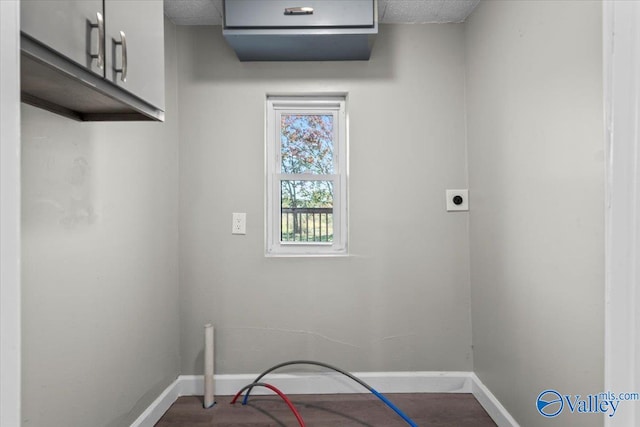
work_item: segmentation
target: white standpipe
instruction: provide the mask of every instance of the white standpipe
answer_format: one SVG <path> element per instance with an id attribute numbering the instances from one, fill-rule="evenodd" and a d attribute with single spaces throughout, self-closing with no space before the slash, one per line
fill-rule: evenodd
<path id="1" fill-rule="evenodd" d="M 204 367 L 204 408 L 210 408 L 215 404 L 214 395 L 214 328 L 212 324 L 206 324 L 205 327 Z"/>

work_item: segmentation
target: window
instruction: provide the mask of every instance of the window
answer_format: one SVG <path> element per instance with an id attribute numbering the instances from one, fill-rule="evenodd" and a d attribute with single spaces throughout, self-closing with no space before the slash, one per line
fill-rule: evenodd
<path id="1" fill-rule="evenodd" d="M 347 156 L 345 99 L 334 97 L 315 97 L 267 97 L 266 167 L 267 171 L 267 200 L 266 249 L 267 255 L 318 255 L 347 254 Z"/>

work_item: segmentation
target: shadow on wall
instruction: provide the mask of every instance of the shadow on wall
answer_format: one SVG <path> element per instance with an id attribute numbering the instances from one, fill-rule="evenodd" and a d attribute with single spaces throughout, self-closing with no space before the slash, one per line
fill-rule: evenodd
<path id="1" fill-rule="evenodd" d="M 50 114 L 31 107 L 23 106 L 23 115 L 36 118 L 31 126 L 23 126 L 23 142 L 23 149 L 22 180 L 23 202 L 23 229 L 28 230 L 38 227 L 69 230 L 92 225 L 96 219 L 96 200 L 95 187 L 92 177 L 94 165 L 94 149 L 92 139 L 91 128 L 69 120 L 56 117 L 50 120 L 37 120 L 41 118 L 49 119 Z M 66 138 L 56 138 L 52 135 L 66 134 Z M 73 126 L 73 132 L 64 132 L 69 126 Z M 49 124 L 40 126 L 43 122 Z"/>
<path id="2" fill-rule="evenodd" d="M 270 62 L 240 62 L 232 48 L 228 45 L 222 34 L 221 26 L 208 27 L 179 27 L 179 37 L 189 39 L 188 44 L 194 47 L 195 51 L 200 52 L 201 56 L 194 56 L 198 63 L 182 65 L 182 72 L 190 76 L 190 81 L 213 81 L 217 82 L 233 80 L 244 80 L 252 78 L 279 80 L 354 79 L 362 80 L 381 79 L 389 79 L 394 77 L 394 55 L 379 54 L 380 51 L 393 50 L 397 39 L 392 26 L 381 25 L 374 44 L 370 61 L 348 61 Z M 419 48 L 417 40 L 415 48 Z"/>
<path id="3" fill-rule="evenodd" d="M 193 372 L 203 373 L 204 363 L 204 349 L 198 352 L 194 362 L 194 368 Z"/>
<path id="4" fill-rule="evenodd" d="M 155 383 L 152 388 L 137 400 L 131 407 L 131 409 L 128 413 L 120 415 L 115 419 L 104 427 L 119 427 L 131 425 L 148 406 L 148 402 L 152 401 L 156 398 L 166 389 L 167 381 L 172 379 L 165 379 Z"/>

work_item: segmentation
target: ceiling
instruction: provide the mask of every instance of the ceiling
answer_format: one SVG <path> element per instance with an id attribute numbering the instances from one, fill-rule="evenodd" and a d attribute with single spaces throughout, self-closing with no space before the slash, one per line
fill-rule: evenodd
<path id="1" fill-rule="evenodd" d="M 384 23 L 454 23 L 463 22 L 476 7 L 480 0 L 378 0 L 379 22 Z M 164 0 L 164 7 L 165 13 L 176 25 L 222 25 L 223 0 Z"/>

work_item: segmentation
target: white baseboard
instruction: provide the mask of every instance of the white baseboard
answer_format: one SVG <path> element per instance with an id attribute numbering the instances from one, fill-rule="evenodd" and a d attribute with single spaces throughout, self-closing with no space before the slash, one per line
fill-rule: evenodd
<path id="1" fill-rule="evenodd" d="M 361 379 L 377 390 L 384 393 L 432 393 L 439 392 L 468 393 L 472 392 L 469 372 L 390 372 L 388 373 L 353 373 L 353 375 Z M 265 381 L 288 394 L 334 394 L 367 393 L 368 391 L 352 380 L 340 374 L 332 372 L 328 373 L 290 374 L 269 374 Z M 232 396 L 244 386 L 253 382 L 259 374 L 241 374 L 237 375 L 215 375 L 215 394 L 222 396 Z M 187 391 L 193 395 L 203 395 L 203 376 L 182 376 L 178 378 L 184 381 L 183 390 Z M 257 388 L 251 393 L 256 394 L 274 394 L 269 390 Z"/>
<path id="2" fill-rule="evenodd" d="M 472 393 L 499 427 L 520 427 L 517 423 L 488 389 L 484 385 L 473 372 L 366 372 L 352 374 L 367 383 L 381 393 Z M 344 376 L 332 372 L 330 373 L 296 374 L 269 374 L 267 381 L 287 394 L 334 394 L 367 393 L 366 389 Z M 189 376 L 181 376 L 164 391 L 130 427 L 153 427 L 178 397 L 203 395 L 203 375 Z M 215 395 L 220 396 L 232 396 L 244 386 L 253 382 L 259 374 L 239 374 L 237 375 L 215 375 Z M 252 394 L 273 394 L 269 390 L 256 388 Z"/>
<path id="3" fill-rule="evenodd" d="M 472 393 L 481 405 L 497 425 L 499 427 L 520 427 L 516 421 L 502 405 L 486 386 L 482 383 L 475 373 L 471 373 L 470 375 L 472 383 Z"/>
<path id="4" fill-rule="evenodd" d="M 177 399 L 181 396 L 186 395 L 181 393 L 181 379 L 178 378 L 162 392 L 158 398 L 132 423 L 130 427 L 153 427 L 157 422 Z"/>

